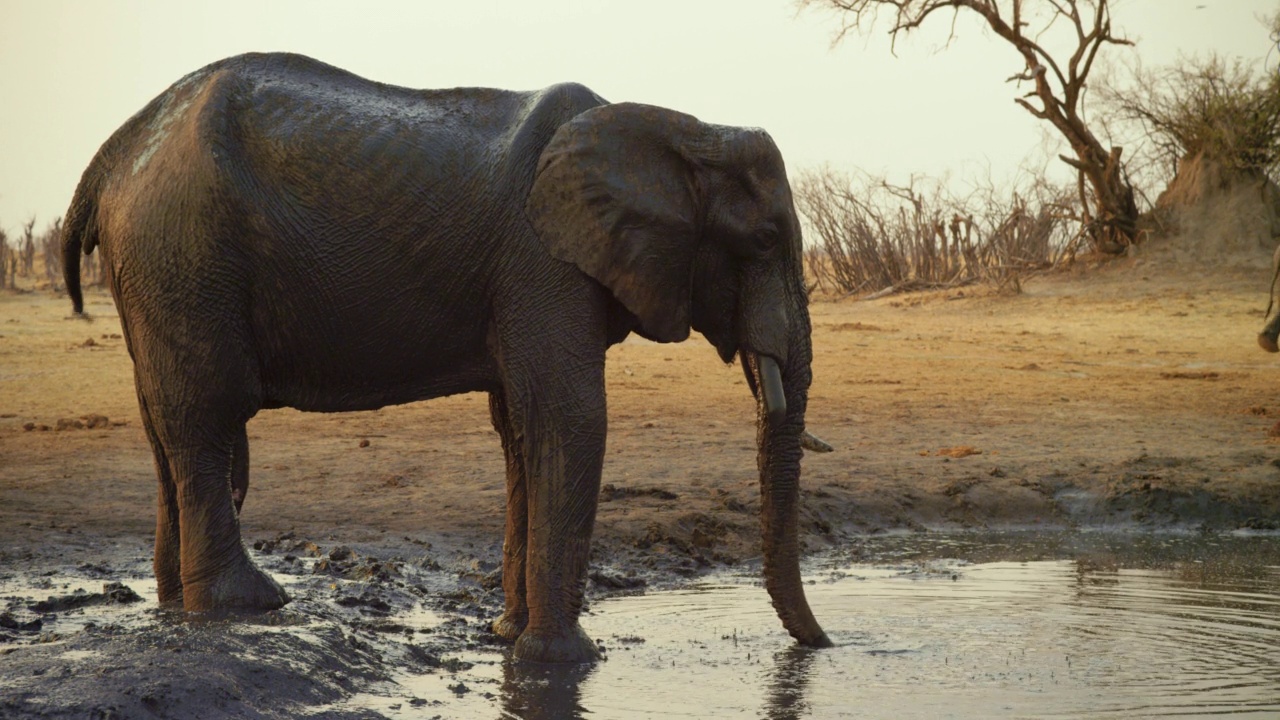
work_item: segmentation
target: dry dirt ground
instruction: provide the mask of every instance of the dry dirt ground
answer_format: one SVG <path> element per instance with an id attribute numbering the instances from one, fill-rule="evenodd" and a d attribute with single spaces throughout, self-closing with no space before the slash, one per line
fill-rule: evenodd
<path id="1" fill-rule="evenodd" d="M 892 529 L 1126 523 L 1232 528 L 1280 522 L 1280 445 L 1271 432 L 1280 420 L 1280 359 L 1256 347 L 1269 277 L 1264 269 L 1196 271 L 1139 259 L 1032 279 L 1017 296 L 974 287 L 869 301 L 816 301 L 812 307 L 815 361 L 808 425 L 837 452 L 807 455 L 803 471 L 805 538 L 813 550 L 860 533 Z M 108 293 L 91 289 L 86 302 L 94 322 L 69 319 L 69 301 L 45 292 L 0 293 L 0 527 L 7 542 L 30 542 L 52 526 L 107 537 L 148 535 L 153 528 L 155 485 L 151 456 L 137 416 L 131 365 Z M 484 395 L 472 394 L 363 413 L 311 414 L 287 410 L 264 411 L 250 423 L 251 485 L 242 520 L 248 539 L 287 531 L 369 538 L 385 535 L 457 536 L 489 547 L 500 541 L 504 509 L 503 461 Z M 610 428 L 596 536 L 604 549 L 653 544 L 688 555 L 742 560 L 755 554 L 758 503 L 753 402 L 739 368 L 721 365 L 710 346 L 697 337 L 676 346 L 629 341 L 610 350 L 607 369 Z"/>
<path id="2" fill-rule="evenodd" d="M 1280 359 L 1256 347 L 1270 277 L 1264 264 L 1211 270 L 1143 255 L 1024 280 L 1020 295 L 977 286 L 864 301 L 819 299 L 811 307 L 816 358 L 807 425 L 837 450 L 805 457 L 803 476 L 803 540 L 810 553 L 854 543 L 865 533 L 981 528 L 1113 526 L 1214 531 L 1280 528 Z M 151 456 L 137 415 L 130 363 L 110 296 L 94 288 L 86 296 L 92 323 L 70 318 L 70 301 L 44 290 L 0 293 L 0 581 L 79 567 L 88 578 L 99 565 L 145 572 L 154 520 L 155 484 Z M 269 552 L 285 533 L 330 547 L 337 544 L 430 556 L 428 565 L 474 575 L 490 590 L 499 554 L 504 508 L 503 459 L 484 395 L 467 395 L 361 413 L 306 414 L 289 410 L 265 411 L 250 422 L 251 483 L 241 522 L 246 540 Z M 607 371 L 610 427 L 593 559 L 608 571 L 593 586 L 624 584 L 628 575 L 677 578 L 722 565 L 751 563 L 758 557 L 758 483 L 755 468 L 754 404 L 739 368 L 722 366 L 710 345 L 696 337 L 676 346 L 629 341 L 609 351 Z M 54 716 L 81 701 L 35 700 L 31 684 L 10 684 L 11 710 Z M 22 628 L 0 628 L 11 662 L 24 657 Z"/>

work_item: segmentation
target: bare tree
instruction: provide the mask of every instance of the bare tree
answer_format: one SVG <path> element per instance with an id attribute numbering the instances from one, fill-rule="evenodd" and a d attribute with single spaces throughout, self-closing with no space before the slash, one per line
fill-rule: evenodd
<path id="1" fill-rule="evenodd" d="M 30 278 L 34 274 L 33 269 L 34 265 L 35 247 L 31 230 L 34 223 L 34 218 L 25 228 L 21 244 L 16 251 L 20 260 L 19 273 L 24 277 Z"/>
<path id="2" fill-rule="evenodd" d="M 18 261 L 16 254 L 9 245 L 7 235 L 1 228 L 0 231 L 0 289 L 13 286 L 14 281 L 11 276 L 16 268 Z"/>
<path id="3" fill-rule="evenodd" d="M 800 7 L 823 7 L 838 14 L 841 24 L 836 37 L 837 42 L 851 31 L 870 28 L 883 10 L 893 16 L 890 34 L 895 44 L 898 38 L 922 26 L 935 13 L 951 10 L 953 23 L 963 12 L 977 15 L 998 36 L 1013 46 L 1023 58 L 1025 69 L 1008 80 L 1031 83 L 1034 89 L 1014 101 L 1035 117 L 1051 124 L 1068 142 L 1075 157 L 1058 156 L 1076 170 L 1086 229 L 1095 248 L 1116 254 L 1137 239 L 1138 207 L 1121 161 L 1122 147 L 1105 147 L 1083 119 L 1083 104 L 1087 78 L 1103 45 L 1132 45 L 1132 41 L 1113 33 L 1109 0 L 797 0 Z M 1040 38 L 1061 22 L 1069 23 L 1074 32 L 1077 48 L 1060 64 L 1040 42 Z M 1037 20 L 1033 30 L 1030 20 Z"/>
<path id="4" fill-rule="evenodd" d="M 61 288 L 63 270 L 62 251 L 62 218 L 58 217 L 49 225 L 41 236 L 40 244 L 43 252 L 45 273 L 50 284 L 50 288 L 56 291 Z"/>
<path id="5" fill-rule="evenodd" d="M 96 252 L 88 255 L 81 255 L 81 283 L 83 287 L 96 286 L 106 286 L 106 270 L 102 252 Z M 61 216 L 56 219 L 47 232 L 56 238 L 56 245 L 61 248 L 62 229 L 63 218 Z"/>
<path id="6" fill-rule="evenodd" d="M 36 218 L 32 217 L 23 226 L 21 238 L 17 242 L 18 249 L 15 254 L 15 266 L 20 265 L 17 269 L 21 270 L 22 277 L 30 277 L 31 273 L 26 270 L 26 256 L 30 248 L 34 248 L 35 243 L 33 231 Z"/>

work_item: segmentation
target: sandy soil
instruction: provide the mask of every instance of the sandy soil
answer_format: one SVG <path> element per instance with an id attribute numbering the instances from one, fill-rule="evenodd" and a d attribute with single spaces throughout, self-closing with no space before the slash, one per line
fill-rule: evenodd
<path id="1" fill-rule="evenodd" d="M 1280 419 L 1279 362 L 1253 342 L 1266 302 L 1266 271 L 1162 272 L 1159 263 L 1128 260 L 1099 270 L 1033 278 L 1019 295 L 1000 295 L 980 287 L 863 301 L 816 302 L 812 308 L 816 357 L 808 427 L 838 448 L 833 454 L 807 456 L 803 474 L 807 539 L 814 546 L 884 529 L 1127 522 L 1232 527 L 1280 519 L 1280 450 L 1270 432 Z M 40 292 L 0 295 L 0 526 L 12 541 L 51 525 L 108 536 L 145 536 L 152 530 L 155 486 L 151 458 L 137 415 L 131 366 L 108 293 L 92 289 L 86 301 L 93 323 L 70 319 L 67 299 Z M 284 532 L 464 537 L 487 547 L 499 542 L 504 508 L 502 458 L 483 395 L 473 394 L 363 413 L 307 414 L 289 410 L 264 411 L 249 424 L 253 474 L 242 521 L 248 538 Z M 710 346 L 697 337 L 676 346 L 630 341 L 610 350 L 607 371 L 611 423 L 597 536 L 603 548 L 658 542 L 740 559 L 754 554 L 758 507 L 752 400 L 738 368 L 721 365 Z M 95 415 L 105 416 L 96 428 L 55 429 Z"/>
<path id="2" fill-rule="evenodd" d="M 1256 348 L 1269 277 L 1264 265 L 1211 271 L 1143 256 L 1026 280 L 1019 295 L 975 287 L 862 301 L 817 301 L 812 307 L 816 359 L 808 425 L 837 451 L 806 456 L 803 477 L 803 540 L 810 553 L 855 542 L 861 534 L 900 529 L 1126 526 L 1215 530 L 1280 528 L 1280 398 L 1276 385 L 1280 360 Z M 68 300 L 39 289 L 0 296 L 0 580 L 68 569 L 98 566 L 145 574 L 154 516 L 155 477 L 132 390 L 132 369 L 109 294 L 94 288 L 86 296 L 93 322 L 71 319 Z M 242 519 L 245 540 L 271 552 L 284 533 L 317 543 L 431 557 L 426 565 L 458 572 L 492 591 L 504 513 L 503 461 L 483 395 L 468 395 L 362 413 L 322 415 L 283 410 L 263 412 L 249 424 L 253 475 Z M 758 557 L 758 492 L 754 445 L 754 405 L 739 368 L 722 366 L 709 345 L 697 337 L 677 346 L 630 341 L 610 350 L 607 371 L 611 423 L 594 556 L 603 589 L 628 575 L 677 577 Z M 11 710 L 51 716 L 88 707 L 43 695 L 10 677 Z M 2 628 L 15 660 L 27 639 L 19 630 Z M 304 555 L 304 541 L 285 538 L 286 547 Z M 278 551 L 264 562 L 287 571 Z M 491 591 L 476 613 L 496 607 Z"/>

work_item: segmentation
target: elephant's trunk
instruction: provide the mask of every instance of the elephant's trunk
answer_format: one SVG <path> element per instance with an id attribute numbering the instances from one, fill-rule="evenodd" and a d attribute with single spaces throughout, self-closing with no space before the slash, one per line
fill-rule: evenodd
<path id="1" fill-rule="evenodd" d="M 761 513 L 765 583 L 775 609 L 788 632 L 802 644 L 815 647 L 829 647 L 832 643 L 816 621 L 805 598 L 799 565 L 799 481 L 802 452 L 801 443 L 810 378 L 808 339 L 804 338 L 804 352 L 792 353 L 789 372 L 782 377 L 774 360 L 765 355 L 749 355 L 745 357 L 761 390 L 758 396 L 758 459 L 762 494 Z"/>

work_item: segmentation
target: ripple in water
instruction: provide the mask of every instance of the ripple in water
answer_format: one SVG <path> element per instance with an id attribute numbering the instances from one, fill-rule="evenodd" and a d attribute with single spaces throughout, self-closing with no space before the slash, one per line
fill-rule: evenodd
<path id="1" fill-rule="evenodd" d="M 1280 718 L 1280 566 L 1252 564 L 1247 557 L 1164 561 L 1142 568 L 1107 555 L 1065 560 L 969 563 L 950 561 L 848 567 L 814 576 L 806 589 L 817 616 L 839 647 L 817 652 L 795 647 L 779 628 L 763 589 L 753 583 L 715 584 L 690 590 L 601 602 L 583 626 L 610 648 L 609 657 L 581 684 L 578 705 L 599 717 L 664 717 L 877 718 L 1155 717 L 1238 714 Z"/>
<path id="2" fill-rule="evenodd" d="M 418 717 L 422 709 L 399 705 L 396 695 L 452 699 L 430 709 L 444 717 L 561 718 L 979 718 L 1132 718 L 1237 715 L 1280 718 L 1280 542 L 1274 537 L 1231 538 L 1088 534 L 1025 535 L 1011 533 L 870 538 L 822 571 L 809 574 L 806 591 L 817 616 L 838 647 L 816 651 L 796 646 L 780 627 L 765 592 L 754 576 L 727 577 L 688 589 L 599 601 L 583 620 L 584 629 L 607 648 L 608 660 L 592 666 L 562 667 L 515 662 L 497 653 L 479 652 L 465 659 L 476 664 L 466 673 L 401 677 L 385 697 L 366 697 L 356 704 L 395 718 Z M 460 679 L 474 691 L 461 695 Z"/>

